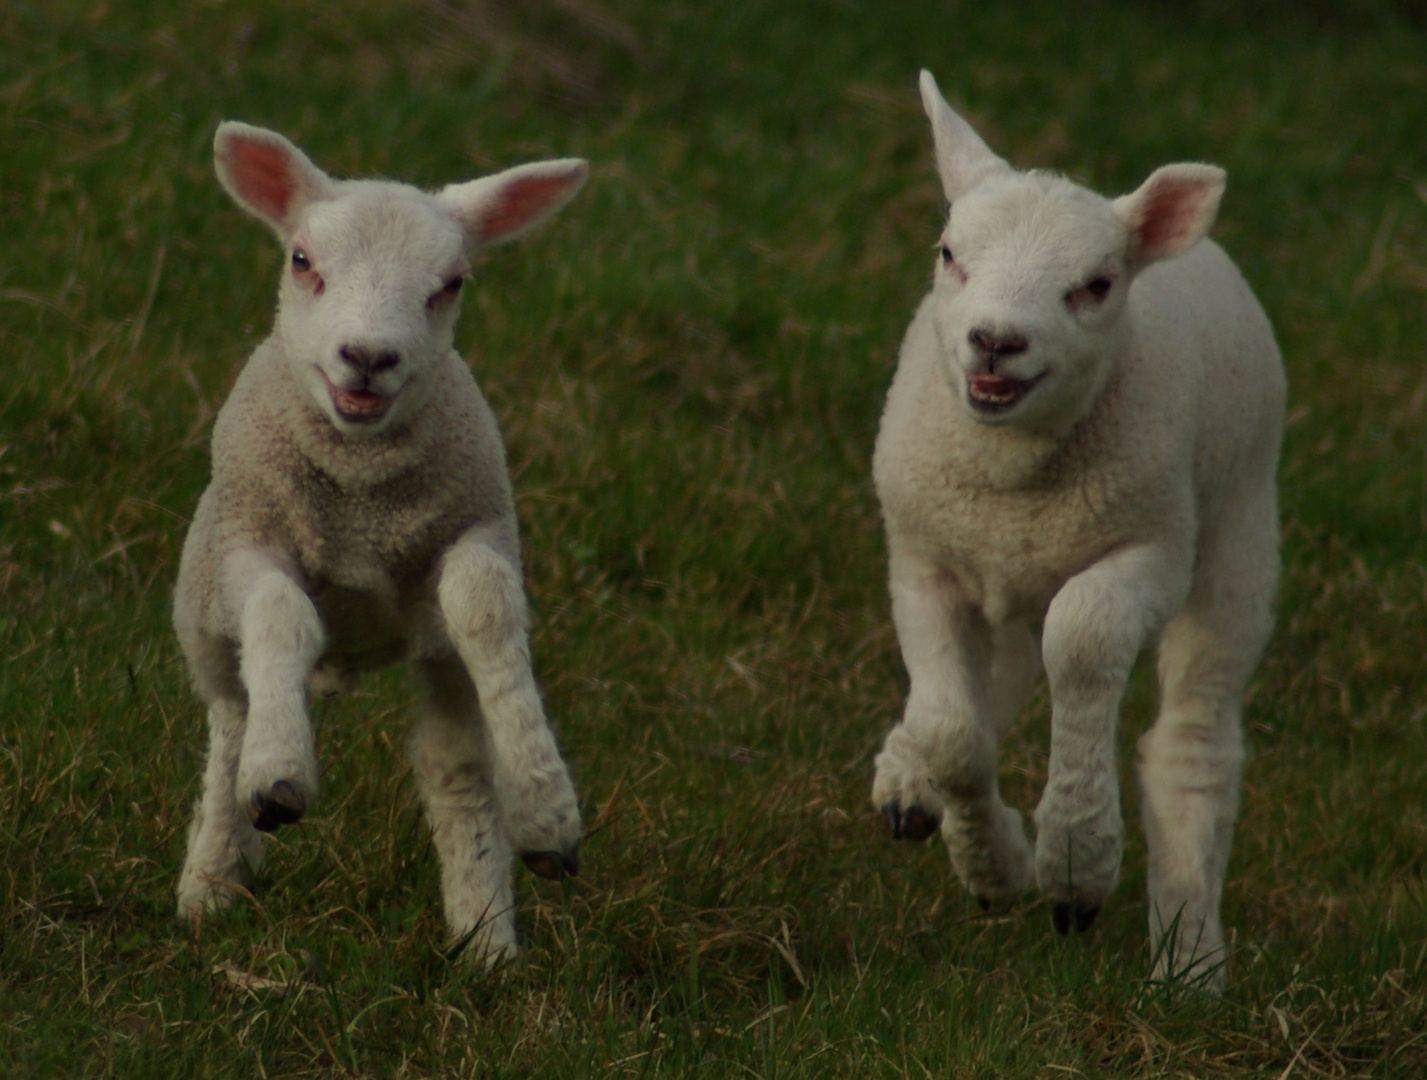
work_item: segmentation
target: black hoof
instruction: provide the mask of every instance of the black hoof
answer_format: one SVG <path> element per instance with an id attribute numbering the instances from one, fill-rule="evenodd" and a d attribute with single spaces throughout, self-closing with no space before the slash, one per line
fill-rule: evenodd
<path id="1" fill-rule="evenodd" d="M 270 832 L 285 824 L 295 823 L 304 816 L 306 808 L 305 800 L 289 781 L 279 780 L 273 784 L 266 794 L 255 790 L 251 796 L 248 808 L 249 816 L 255 829 L 262 832 Z"/>
<path id="2" fill-rule="evenodd" d="M 538 876 L 551 880 L 559 880 L 564 876 L 574 877 L 578 875 L 580 865 L 578 845 L 567 854 L 554 851 L 522 852 L 521 858 L 529 870 Z"/>
<path id="3" fill-rule="evenodd" d="M 1051 910 L 1053 926 L 1058 934 L 1068 937 L 1073 922 L 1076 933 L 1084 933 L 1092 926 L 1100 910 L 1099 906 L 1081 908 L 1079 905 L 1063 902 L 1054 904 Z"/>
<path id="4" fill-rule="evenodd" d="M 901 810 L 899 802 L 895 799 L 882 806 L 881 815 L 886 830 L 891 838 L 924 841 L 940 828 L 940 818 L 927 813 L 920 806 L 914 805 L 905 811 Z"/>
<path id="5" fill-rule="evenodd" d="M 977 896 L 976 901 L 983 913 L 988 913 L 991 911 L 992 905 L 989 899 L 981 896 Z"/>

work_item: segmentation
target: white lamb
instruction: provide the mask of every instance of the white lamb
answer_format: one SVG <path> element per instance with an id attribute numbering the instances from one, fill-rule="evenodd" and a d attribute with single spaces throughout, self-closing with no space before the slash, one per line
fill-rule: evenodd
<path id="1" fill-rule="evenodd" d="M 1008 904 L 1035 881 L 1050 902 L 1056 930 L 1086 929 L 1117 882 L 1123 842 L 1115 748 L 1118 709 L 1130 671 L 1144 645 L 1159 640 L 1160 715 L 1140 741 L 1140 775 L 1147 842 L 1150 939 L 1157 972 L 1220 984 L 1225 950 L 1218 909 L 1236 812 L 1242 757 L 1241 698 L 1270 631 L 1279 560 L 1275 476 L 1286 390 L 1280 356 L 1267 317 L 1226 254 L 1207 238 L 1225 184 L 1222 170 L 1198 163 L 1160 167 L 1135 193 L 1109 201 L 1056 175 L 1014 171 L 946 104 L 929 72 L 920 83 L 949 211 L 932 286 L 906 336 L 877 441 L 873 472 L 887 527 L 893 614 L 911 685 L 904 716 L 877 759 L 873 798 L 894 838 L 923 839 L 939 826 L 958 876 L 985 907 Z M 1017 812 L 1002 803 L 997 786 L 996 746 L 1027 700 L 1043 664 L 1050 685 L 1052 728 L 1048 783 L 1038 808 L 1034 853 Z"/>
<path id="2" fill-rule="evenodd" d="M 174 621 L 199 692 L 209 706 L 210 744 L 205 778 L 177 891 L 179 913 L 190 919 L 227 904 L 261 862 L 261 833 L 302 818 L 319 791 L 308 691 L 346 688 L 360 671 L 410 659 L 421 691 L 421 718 L 410 739 L 410 755 L 440 861 L 445 920 L 454 939 L 471 935 L 467 955 L 493 961 L 517 948 L 509 865 L 513 849 L 543 877 L 577 873 L 581 824 L 576 795 L 545 718 L 531 669 L 516 517 L 501 439 L 491 410 L 453 344 L 459 291 L 476 249 L 513 238 L 558 211 L 583 185 L 588 166 L 574 159 L 537 162 L 431 193 L 391 182 L 333 180 L 279 134 L 237 123 L 223 123 L 214 138 L 216 174 L 235 202 L 275 231 L 286 254 L 274 332 L 251 356 L 215 423 L 211 483 L 200 502 L 182 553 Z"/>

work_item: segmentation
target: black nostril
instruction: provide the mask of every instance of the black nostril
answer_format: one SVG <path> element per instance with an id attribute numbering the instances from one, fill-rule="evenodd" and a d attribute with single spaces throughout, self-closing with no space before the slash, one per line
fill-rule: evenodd
<path id="1" fill-rule="evenodd" d="M 1024 336 L 1017 334 L 1010 334 L 997 341 L 996 350 L 998 356 L 1014 355 L 1026 351 L 1028 347 L 1028 341 Z"/>
<path id="2" fill-rule="evenodd" d="M 339 356 L 348 364 L 359 371 L 370 374 L 374 374 L 397 366 L 400 360 L 400 354 L 393 350 L 376 350 L 360 345 L 344 345 L 339 350 Z"/>
<path id="3" fill-rule="evenodd" d="M 968 340 L 975 350 L 983 357 L 992 360 L 1025 352 L 1029 345 L 1028 339 L 1023 335 L 1016 333 L 995 334 L 983 328 L 975 328 L 968 333 Z"/>

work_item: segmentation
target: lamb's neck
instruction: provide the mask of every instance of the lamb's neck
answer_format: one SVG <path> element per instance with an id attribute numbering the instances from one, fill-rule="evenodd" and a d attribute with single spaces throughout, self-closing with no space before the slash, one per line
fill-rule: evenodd
<path id="1" fill-rule="evenodd" d="M 1068 482 L 1067 478 L 1083 474 L 1106 451 L 1108 442 L 1113 441 L 1113 400 L 1118 396 L 1121 381 L 1117 372 L 1100 391 L 1086 414 L 1058 426 L 1042 428 L 987 425 L 966 417 L 958 451 L 967 486 L 995 492 L 1049 490 Z"/>
<path id="2" fill-rule="evenodd" d="M 369 436 L 356 436 L 343 433 L 302 393 L 287 366 L 281 364 L 279 376 L 284 382 L 278 399 L 284 425 L 291 434 L 295 450 L 318 471 L 328 476 L 344 490 L 354 491 L 388 484 L 399 475 L 421 467 L 431 451 L 433 424 L 421 422 L 425 414 L 417 410 L 416 421 L 399 427 L 385 429 Z"/>

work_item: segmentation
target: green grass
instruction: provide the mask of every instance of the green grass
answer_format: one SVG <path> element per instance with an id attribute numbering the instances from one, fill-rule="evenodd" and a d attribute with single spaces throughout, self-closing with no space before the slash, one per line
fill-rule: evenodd
<path id="1" fill-rule="evenodd" d="M 9 1077 L 1022 1077 L 1415 1076 L 1427 1071 L 1427 439 L 1427 13 L 1419 2 L 1006 3 L 419 2 L 12 0 L 0 4 L 0 833 L 0 1074 Z M 1171 159 L 1211 159 L 1231 175 L 1218 231 L 1275 318 L 1289 369 L 1292 409 L 1282 473 L 1286 565 L 1278 629 L 1247 706 L 1251 755 L 1224 908 L 1237 942 L 1228 992 L 1218 1001 L 1147 984 L 1143 838 L 1132 824 L 1123 883 L 1088 936 L 1062 942 L 1033 898 L 1002 918 L 981 918 L 937 849 L 884 842 L 868 802 L 871 757 L 906 693 L 887 603 L 869 453 L 899 339 L 928 280 L 940 205 L 914 79 L 923 65 L 1015 163 L 1060 169 L 1116 194 Z M 525 962 L 493 977 L 444 959 L 434 859 L 400 755 L 411 697 L 399 671 L 319 709 L 325 791 L 312 819 L 279 833 L 256 897 L 191 936 L 172 919 L 172 895 L 203 752 L 203 722 L 167 621 L 178 548 L 207 471 L 207 431 L 228 387 L 269 324 L 280 259 L 268 235 L 226 200 L 211 173 L 211 132 L 227 116 L 282 129 L 333 173 L 390 176 L 431 186 L 546 154 L 588 156 L 594 178 L 576 203 L 538 236 L 488 255 L 466 299 L 460 339 L 501 418 L 519 494 L 539 674 L 586 807 L 585 873 L 572 883 L 519 879 Z M 1038 700 L 1005 748 L 1007 795 L 1029 809 L 1045 776 L 1048 711 Z M 1153 680 L 1140 671 L 1126 700 L 1122 752 L 1131 822 L 1133 740 L 1153 713 Z"/>

